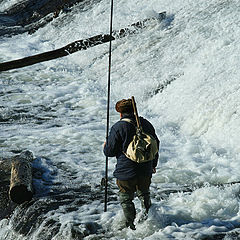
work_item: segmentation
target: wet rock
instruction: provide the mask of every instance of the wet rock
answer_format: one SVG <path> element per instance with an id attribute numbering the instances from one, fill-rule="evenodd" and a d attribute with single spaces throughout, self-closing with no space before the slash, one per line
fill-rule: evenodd
<path id="1" fill-rule="evenodd" d="M 9 191 L 10 182 L 11 168 L 11 159 L 6 158 L 2 158 L 0 161 L 0 220 L 4 218 L 5 218 L 9 217 L 13 210 L 14 210 L 16 206 L 17 205 L 10 201 L 8 193 Z"/>
<path id="2" fill-rule="evenodd" d="M 58 16 L 61 11 L 66 13 L 69 12 L 71 7 L 75 4 L 83 2 L 88 3 L 92 1 L 88 0 L 31 0 L 25 0 L 19 2 L 7 9 L 2 13 L 0 13 L 0 35 L 11 36 L 15 34 L 20 34 L 26 32 L 32 33 L 44 26 Z"/>
<path id="3" fill-rule="evenodd" d="M 85 210 L 86 206 L 95 202 L 103 204 L 104 198 L 104 193 L 101 188 L 100 185 L 93 188 L 90 184 L 80 182 L 74 175 L 78 173 L 67 168 L 61 164 L 56 164 L 47 158 L 41 157 L 36 157 L 33 162 L 33 185 L 35 190 L 33 199 L 31 201 L 18 205 L 15 204 L 13 208 L 7 212 L 10 219 L 9 224 L 11 225 L 9 229 L 9 234 L 13 233 L 17 236 L 22 235 L 28 237 L 29 239 L 34 236 L 35 239 L 50 240 L 54 238 L 63 240 L 66 235 L 73 239 L 83 239 L 87 236 L 103 236 L 104 229 L 95 221 L 85 221 L 84 218 L 75 219 L 66 224 L 61 217 L 75 215 L 81 207 Z M 10 164 L 13 158 L 1 162 L 0 168 L 4 174 L 1 174 L 1 184 L 6 188 L 5 195 L 6 199 L 1 207 L 1 211 L 11 202 L 8 196 L 10 173 Z M 117 200 L 116 195 L 110 188 L 109 190 L 109 200 L 113 201 Z M 97 210 L 90 214 L 96 215 L 100 214 L 98 210 Z M 2 217 L 3 218 L 7 216 L 6 212 Z M 64 182 L 61 181 L 65 178 Z"/>
<path id="4" fill-rule="evenodd" d="M 37 236 L 43 239 L 50 240 L 55 237 L 61 235 L 61 231 L 62 226 L 59 218 L 57 217 L 58 213 L 62 215 L 76 212 L 80 207 L 86 204 L 89 204 L 93 201 L 103 199 L 103 194 L 99 191 L 93 191 L 90 186 L 85 185 L 81 186 L 77 186 L 73 188 L 65 188 L 65 186 L 56 186 L 55 187 L 53 183 L 53 188 L 51 192 L 48 196 L 36 198 L 17 207 L 12 216 L 11 221 L 14 231 L 25 236 L 30 236 L 37 233 Z M 69 236 L 71 235 L 73 239 L 82 239 L 87 236 L 94 234 L 101 230 L 101 228 L 97 223 L 93 222 L 81 223 L 82 222 L 76 223 L 73 222 L 68 225 Z"/>

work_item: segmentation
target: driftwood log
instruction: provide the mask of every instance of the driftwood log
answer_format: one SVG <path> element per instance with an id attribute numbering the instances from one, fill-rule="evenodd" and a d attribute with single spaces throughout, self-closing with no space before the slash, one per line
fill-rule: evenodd
<path id="1" fill-rule="evenodd" d="M 98 35 L 85 40 L 81 40 L 73 42 L 62 48 L 51 51 L 46 52 L 32 56 L 23 58 L 21 59 L 10 61 L 11 62 L 0 63 L 0 71 L 4 71 L 14 69 L 20 68 L 42 62 L 47 61 L 65 56 L 66 56 L 80 50 L 85 50 L 88 48 L 110 41 L 110 36 L 108 35 Z"/>
<path id="2" fill-rule="evenodd" d="M 118 31 L 113 31 L 112 38 L 109 34 L 98 35 L 87 39 L 76 41 L 65 46 L 59 49 L 54 50 L 32 56 L 27 57 L 20 59 L 2 63 L 0 63 L 0 72 L 3 71 L 20 68 L 42 62 L 62 57 L 76 52 L 81 50 L 85 50 L 91 47 L 101 44 L 120 38 L 136 33 L 140 29 L 146 27 L 146 23 L 153 19 L 161 21 L 166 18 L 166 12 L 162 12 L 155 18 L 151 18 L 140 21 Z"/>
<path id="3" fill-rule="evenodd" d="M 31 200 L 33 196 L 32 175 L 32 168 L 33 154 L 29 151 L 25 151 L 21 153 L 21 154 L 14 157 L 12 162 L 11 175 L 10 183 L 9 196 L 11 200 L 15 203 L 20 204 L 26 201 L 30 201 Z"/>

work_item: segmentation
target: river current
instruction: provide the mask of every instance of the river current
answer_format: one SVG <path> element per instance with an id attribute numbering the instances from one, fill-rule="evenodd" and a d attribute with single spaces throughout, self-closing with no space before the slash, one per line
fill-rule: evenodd
<path id="1" fill-rule="evenodd" d="M 105 173 L 105 159 L 102 150 L 106 132 L 106 117 L 109 44 L 105 43 L 61 58 L 10 71 L 0 72 L 0 160 L 5 161 L 23 150 L 29 150 L 34 154 L 33 171 L 34 198 L 31 202 L 22 204 L 0 220 L 0 239 L 14 240 L 107 239 L 117 240 L 124 239 L 144 239 L 148 240 L 161 239 L 239 239 L 240 228 L 239 183 L 227 184 L 240 181 L 240 127 L 239 46 L 240 4 L 238 0 L 174 0 L 122 0 L 114 2 L 113 30 L 118 30 L 138 21 L 154 17 L 160 12 L 166 11 L 166 20 L 150 22 L 143 30 L 112 42 L 110 126 L 120 118 L 114 109 L 115 102 L 123 98 L 134 96 L 137 103 L 139 114 L 152 122 L 161 141 L 160 157 L 157 172 L 153 177 L 151 188 L 152 205 L 148 218 L 145 222 L 136 225 L 136 232 L 122 227 L 123 216 L 117 195 L 118 190 L 112 175 L 116 162 L 116 158 L 109 158 L 109 186 L 108 211 L 104 212 L 104 191 L 100 183 Z M 5 29 L 0 37 L 0 63 L 60 48 L 74 41 L 91 37 L 97 34 L 109 34 L 110 0 L 90 1 L 85 0 L 60 11 L 59 15 L 41 25 L 41 19 L 35 23 L 39 28 L 30 33 L 22 26 L 6 23 L 3 18 L 0 19 L 1 29 Z M 0 16 L 18 2 L 14 0 L 0 0 Z M 138 220 L 140 212 L 140 202 L 135 198 Z"/>

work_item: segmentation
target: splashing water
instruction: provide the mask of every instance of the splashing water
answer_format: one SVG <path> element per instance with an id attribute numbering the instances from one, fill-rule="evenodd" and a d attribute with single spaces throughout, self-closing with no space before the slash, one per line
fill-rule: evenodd
<path id="1" fill-rule="evenodd" d="M 100 186 L 100 180 L 104 174 L 105 160 L 102 151 L 102 145 L 105 139 L 106 111 L 106 94 L 108 63 L 108 43 L 63 58 L 42 63 L 21 69 L 0 73 L 0 109 L 1 131 L 0 142 L 2 157 L 9 157 L 15 152 L 25 149 L 31 150 L 35 154 L 34 169 L 34 184 L 36 191 L 34 201 L 16 208 L 10 218 L 0 220 L 0 239 L 182 239 L 234 239 L 240 227 L 239 198 L 239 184 L 217 187 L 217 183 L 240 181 L 239 171 L 240 143 L 240 112 L 239 61 L 240 51 L 238 38 L 240 19 L 240 3 L 236 0 L 165 1 L 161 0 L 155 1 L 121 0 L 114 3 L 114 29 L 119 29 L 137 21 L 153 16 L 158 12 L 167 11 L 167 19 L 160 23 L 154 22 L 136 34 L 113 42 L 111 86 L 111 124 L 118 120 L 118 116 L 114 109 L 114 105 L 117 100 L 134 96 L 138 105 L 139 114 L 148 118 L 153 124 L 162 143 L 161 152 L 157 173 L 153 176 L 151 188 L 153 206 L 150 211 L 148 220 L 137 226 L 137 230 L 121 229 L 122 217 L 121 208 L 117 200 L 117 190 L 112 174 L 116 162 L 114 158 L 109 159 L 109 174 L 110 178 L 108 212 L 103 213 L 103 192 Z M 26 33 L 9 38 L 2 36 L 0 40 L 0 62 L 12 60 L 59 48 L 71 42 L 108 32 L 109 24 L 109 1 L 102 1 L 89 1 L 85 6 L 78 4 L 73 7 L 70 13 L 63 13 L 49 24 L 30 35 Z M 17 1 L 1 1 L 1 12 Z M 201 188 L 192 188 L 190 193 L 183 191 L 185 186 L 193 186 L 201 183 Z M 165 188 L 170 193 L 165 197 L 162 193 Z M 141 207 L 136 198 L 135 203 L 138 211 Z M 178 193 L 169 191 L 179 189 Z"/>

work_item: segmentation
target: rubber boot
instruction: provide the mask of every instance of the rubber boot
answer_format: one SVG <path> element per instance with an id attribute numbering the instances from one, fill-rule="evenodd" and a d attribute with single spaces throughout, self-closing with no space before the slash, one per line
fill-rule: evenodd
<path id="1" fill-rule="evenodd" d="M 136 230 L 134 223 L 134 220 L 136 216 L 136 212 L 135 207 L 133 202 L 132 202 L 134 198 L 134 194 L 132 193 L 121 193 L 120 191 L 119 196 L 120 204 L 121 204 L 125 218 L 125 221 L 126 227 L 130 227 L 132 230 Z"/>
<path id="2" fill-rule="evenodd" d="M 140 201 L 141 201 L 142 211 L 141 218 L 140 216 L 139 222 L 141 222 L 147 219 L 148 215 L 149 207 L 150 209 L 151 205 L 150 192 L 145 192 L 145 193 L 138 190 L 137 193 L 137 195 Z"/>

